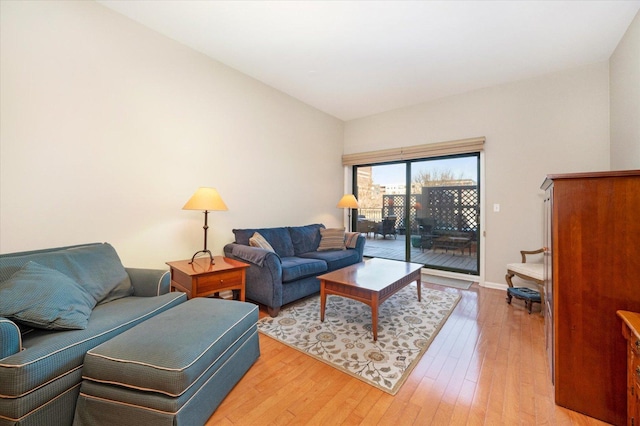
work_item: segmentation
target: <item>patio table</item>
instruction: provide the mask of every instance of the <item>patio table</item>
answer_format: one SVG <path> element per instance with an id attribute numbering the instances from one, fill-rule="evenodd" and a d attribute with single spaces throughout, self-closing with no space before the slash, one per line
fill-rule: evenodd
<path id="1" fill-rule="evenodd" d="M 469 250 L 469 255 L 471 255 L 471 239 L 468 237 L 463 237 L 444 236 L 433 239 L 433 251 L 439 248 L 445 250 L 445 254 L 450 249 L 454 251 L 460 249 L 462 254 L 464 254 L 464 251 L 467 247 Z"/>

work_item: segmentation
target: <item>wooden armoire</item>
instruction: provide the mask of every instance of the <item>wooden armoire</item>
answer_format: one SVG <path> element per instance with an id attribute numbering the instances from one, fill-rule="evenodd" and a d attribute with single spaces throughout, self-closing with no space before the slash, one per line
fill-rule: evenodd
<path id="1" fill-rule="evenodd" d="M 627 388 L 625 339 L 621 336 L 621 321 L 615 313 L 619 310 L 640 312 L 640 170 L 625 171 L 548 175 L 542 186 L 545 191 L 545 314 L 546 342 L 555 394 L 556 404 L 615 425 L 626 425 L 626 402 Z"/>

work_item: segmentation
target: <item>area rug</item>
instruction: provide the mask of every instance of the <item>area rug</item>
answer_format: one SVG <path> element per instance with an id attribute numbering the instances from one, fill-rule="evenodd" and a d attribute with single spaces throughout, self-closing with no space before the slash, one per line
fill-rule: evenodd
<path id="1" fill-rule="evenodd" d="M 324 322 L 320 322 L 320 296 L 315 296 L 301 301 L 282 310 L 276 318 L 264 317 L 258 323 L 258 330 L 262 333 L 332 366 L 394 396 L 442 327 L 460 299 L 460 295 L 426 288 L 422 288 L 422 301 L 418 303 L 415 283 L 405 287 L 387 300 L 379 307 L 378 340 L 373 342 L 370 307 L 360 302 L 334 295 L 328 296 Z"/>
<path id="2" fill-rule="evenodd" d="M 428 275 L 424 274 L 422 277 L 423 282 L 426 282 L 434 284 L 466 290 L 470 288 L 474 281 L 456 279 L 447 277 Z"/>

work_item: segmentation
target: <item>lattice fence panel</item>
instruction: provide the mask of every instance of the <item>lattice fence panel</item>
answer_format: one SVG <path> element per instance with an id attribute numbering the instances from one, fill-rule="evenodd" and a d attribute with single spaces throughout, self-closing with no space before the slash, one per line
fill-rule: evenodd
<path id="1" fill-rule="evenodd" d="M 395 215 L 397 217 L 396 228 L 399 230 L 405 229 L 404 221 L 405 213 L 407 206 L 405 202 L 406 196 L 402 194 L 389 194 L 383 196 L 382 218 Z M 409 207 L 414 206 L 417 200 L 417 195 L 411 193 L 410 198 Z M 412 224 L 415 220 L 417 212 L 413 208 L 410 211 L 410 220 Z"/>
<path id="2" fill-rule="evenodd" d="M 477 186 L 473 186 L 426 187 L 423 187 L 422 202 L 423 206 L 426 210 L 426 217 L 433 217 L 436 221 L 435 229 L 454 231 L 478 231 L 478 191 Z"/>

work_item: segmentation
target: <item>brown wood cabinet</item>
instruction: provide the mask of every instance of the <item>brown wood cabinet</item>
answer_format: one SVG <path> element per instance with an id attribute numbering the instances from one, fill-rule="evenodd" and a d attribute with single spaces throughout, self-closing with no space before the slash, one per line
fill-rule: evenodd
<path id="1" fill-rule="evenodd" d="M 618 311 L 618 315 L 622 320 L 622 334 L 627 342 L 627 423 L 630 426 L 637 426 L 640 422 L 640 313 L 625 311 Z"/>
<path id="2" fill-rule="evenodd" d="M 627 354 L 625 342 L 619 332 L 620 324 L 616 314 L 617 310 L 640 311 L 640 174 L 640 170 L 628 171 L 549 175 L 541 187 L 545 190 L 545 315 L 548 352 L 552 378 L 555 388 L 555 402 L 559 405 L 615 425 L 626 424 L 626 401 L 627 387 L 626 364 Z"/>

